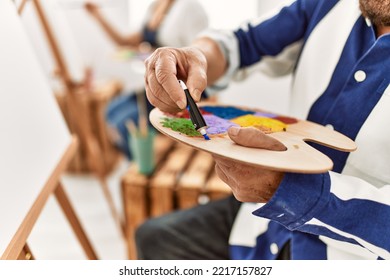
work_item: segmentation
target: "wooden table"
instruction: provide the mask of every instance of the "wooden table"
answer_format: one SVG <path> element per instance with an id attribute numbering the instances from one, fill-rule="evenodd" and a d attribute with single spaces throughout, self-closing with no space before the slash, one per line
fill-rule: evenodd
<path id="1" fill-rule="evenodd" d="M 128 246 L 128 255 L 129 259 L 137 259 L 134 237 L 135 230 L 140 224 L 150 217 L 156 217 L 168 213 L 177 209 L 184 209 L 216 199 L 225 197 L 231 193 L 230 188 L 216 176 L 214 169 L 214 162 L 210 154 L 196 150 L 188 146 L 174 141 L 163 135 L 158 135 L 155 142 L 155 151 L 157 166 L 155 172 L 150 176 L 146 176 L 139 173 L 137 167 L 134 163 L 121 178 L 121 182 L 125 221 L 126 238 Z"/>

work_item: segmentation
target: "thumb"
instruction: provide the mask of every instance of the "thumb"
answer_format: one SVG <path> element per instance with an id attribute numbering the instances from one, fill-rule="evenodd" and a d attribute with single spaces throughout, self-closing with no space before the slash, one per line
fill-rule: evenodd
<path id="1" fill-rule="evenodd" d="M 242 128 L 234 126 L 229 128 L 228 133 L 229 136 L 236 144 L 247 147 L 258 148 L 277 151 L 285 151 L 287 148 L 280 142 L 272 137 L 267 135 L 260 130 L 253 127 Z"/>

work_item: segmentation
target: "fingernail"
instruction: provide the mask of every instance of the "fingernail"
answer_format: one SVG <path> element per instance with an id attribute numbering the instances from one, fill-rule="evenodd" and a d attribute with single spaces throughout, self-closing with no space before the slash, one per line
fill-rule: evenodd
<path id="1" fill-rule="evenodd" d="M 229 131 L 230 135 L 235 136 L 237 136 L 239 132 L 240 129 L 238 127 L 232 126 L 234 127 L 230 127 Z"/>
<path id="2" fill-rule="evenodd" d="M 186 105 L 182 100 L 180 100 L 176 102 L 177 106 L 181 109 L 184 109 Z"/>
<path id="3" fill-rule="evenodd" d="M 200 101 L 201 92 L 197 89 L 194 89 L 193 92 L 193 96 L 196 98 L 194 98 L 196 102 Z"/>

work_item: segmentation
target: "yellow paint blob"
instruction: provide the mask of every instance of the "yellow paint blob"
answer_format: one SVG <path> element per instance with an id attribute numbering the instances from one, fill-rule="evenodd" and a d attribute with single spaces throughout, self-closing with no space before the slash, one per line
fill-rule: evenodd
<path id="1" fill-rule="evenodd" d="M 259 129 L 265 133 L 270 133 L 284 131 L 286 130 L 287 125 L 281 121 L 270 118 L 258 116 L 256 116 L 248 114 L 231 120 L 231 122 L 235 123 L 241 126 L 242 127 L 254 127 Z"/>

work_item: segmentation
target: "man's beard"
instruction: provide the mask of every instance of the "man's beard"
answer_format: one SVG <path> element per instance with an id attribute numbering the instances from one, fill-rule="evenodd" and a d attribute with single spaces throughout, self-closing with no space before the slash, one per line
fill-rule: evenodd
<path id="1" fill-rule="evenodd" d="M 360 8 L 362 12 L 363 16 L 369 18 L 373 24 L 378 25 L 390 26 L 390 0 L 359 0 L 360 4 Z"/>

